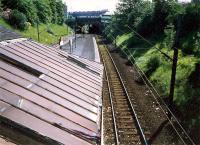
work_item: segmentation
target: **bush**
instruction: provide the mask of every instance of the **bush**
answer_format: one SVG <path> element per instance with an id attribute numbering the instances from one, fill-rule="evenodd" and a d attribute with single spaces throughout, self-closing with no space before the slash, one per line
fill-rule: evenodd
<path id="1" fill-rule="evenodd" d="M 26 30 L 27 28 L 27 22 L 26 24 L 27 20 L 27 19 L 25 15 L 17 10 L 13 10 L 11 13 L 10 17 L 9 18 L 9 23 L 16 28 L 22 30 Z"/>
<path id="2" fill-rule="evenodd" d="M 156 70 L 159 66 L 160 65 L 160 61 L 159 57 L 155 55 L 156 56 L 152 56 L 147 63 L 147 68 L 146 72 L 145 72 L 148 77 L 152 75 L 152 73 L 156 71 Z"/>
<path id="3" fill-rule="evenodd" d="M 185 36 L 186 37 L 181 40 L 182 46 L 181 45 L 182 51 L 186 54 L 193 55 L 198 57 L 200 54 L 200 33 L 193 32 L 189 34 Z"/>

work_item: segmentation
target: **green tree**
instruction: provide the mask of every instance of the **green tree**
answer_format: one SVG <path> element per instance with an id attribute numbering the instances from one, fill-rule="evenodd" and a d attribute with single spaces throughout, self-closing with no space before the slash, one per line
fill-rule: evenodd
<path id="1" fill-rule="evenodd" d="M 117 19 L 118 23 L 120 19 L 120 23 L 119 23 L 122 27 L 122 29 L 124 25 L 125 26 L 127 24 L 131 25 L 131 13 L 134 8 L 136 3 L 137 3 L 137 0 L 119 0 L 119 4 L 118 2 L 115 18 Z M 124 28 L 125 30 L 125 27 Z"/>
<path id="2" fill-rule="evenodd" d="M 48 23 L 51 22 L 52 18 L 52 12 L 50 7 L 50 3 L 49 0 L 36 0 L 33 2 L 37 10 L 36 12 L 40 22 L 44 23 Z"/>
<path id="3" fill-rule="evenodd" d="M 32 0 L 2 0 L 3 5 L 7 8 L 14 9 L 15 9 L 24 14 L 25 14 L 26 17 L 28 21 L 32 23 L 33 25 L 36 19 L 37 18 L 35 5 L 34 5 Z"/>
<path id="4" fill-rule="evenodd" d="M 18 29 L 23 30 L 27 29 L 26 24 L 27 20 L 25 15 L 17 10 L 12 10 L 9 20 L 9 23 L 14 27 Z"/>
<path id="5" fill-rule="evenodd" d="M 169 13 L 169 8 L 168 1 L 162 0 L 157 0 L 155 1 L 155 5 L 154 7 L 152 19 L 154 32 L 157 33 L 163 33 L 165 28 L 166 27 L 168 23 L 167 19 L 166 19 Z"/>
<path id="6" fill-rule="evenodd" d="M 49 0 L 50 2 L 50 6 L 52 13 L 52 18 L 51 22 L 53 23 L 57 23 L 57 19 L 58 13 L 57 15 L 56 1 L 54 0 Z"/>
<path id="7" fill-rule="evenodd" d="M 56 3 L 57 19 L 57 23 L 59 24 L 63 24 L 64 20 L 64 3 L 63 5 L 62 0 L 57 0 Z"/>

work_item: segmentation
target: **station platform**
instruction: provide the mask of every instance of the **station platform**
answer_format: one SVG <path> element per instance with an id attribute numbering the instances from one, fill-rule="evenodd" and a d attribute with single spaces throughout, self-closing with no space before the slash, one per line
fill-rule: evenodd
<path id="1" fill-rule="evenodd" d="M 66 42 L 62 47 L 61 45 L 62 50 L 67 51 L 67 52 L 80 57 L 83 58 L 100 63 L 100 59 L 97 45 L 96 40 L 94 36 L 95 35 L 83 34 L 77 34 L 76 39 L 76 41 L 74 35 L 72 38 L 70 35 L 70 37 L 72 40 L 72 46 L 70 46 L 70 42 Z"/>

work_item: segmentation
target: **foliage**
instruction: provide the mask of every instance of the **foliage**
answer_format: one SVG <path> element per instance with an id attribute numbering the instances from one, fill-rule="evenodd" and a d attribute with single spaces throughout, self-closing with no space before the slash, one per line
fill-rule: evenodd
<path id="1" fill-rule="evenodd" d="M 145 73 L 145 74 L 149 76 L 159 67 L 160 63 L 160 59 L 158 55 L 156 55 L 156 49 L 150 49 L 150 50 L 146 52 L 143 56 L 138 58 L 137 61 L 138 64 L 142 69 Z"/>
<path id="2" fill-rule="evenodd" d="M 171 71 L 172 65 L 157 49 L 167 54 L 171 57 L 173 57 L 173 50 L 171 49 L 175 40 L 175 35 L 177 30 L 180 29 L 180 35 L 179 42 L 180 46 L 177 70 L 176 83 L 174 95 L 174 101 L 177 108 L 185 114 L 185 119 L 190 123 L 189 128 L 194 128 L 199 123 L 200 85 L 200 73 L 198 72 L 195 79 L 198 84 L 195 88 L 189 78 L 198 70 L 200 66 L 197 69 L 195 65 L 200 63 L 199 55 L 200 57 L 200 3 L 179 3 L 174 0 L 155 0 L 154 3 L 149 3 L 145 1 L 133 0 L 120 0 L 117 10 L 110 23 L 105 29 L 105 34 L 107 37 L 112 39 L 117 37 L 117 45 L 121 50 L 130 52 L 136 59 L 135 63 L 143 70 L 163 97 L 168 97 L 169 93 L 171 76 Z M 141 39 L 141 36 L 148 40 Z M 132 30 L 130 30 L 127 26 L 131 27 Z M 179 21 L 181 25 L 177 25 Z"/>
<path id="3" fill-rule="evenodd" d="M 27 20 L 33 24 L 34 24 L 35 21 L 37 17 L 36 12 L 36 10 L 32 0 L 3 0 L 3 3 L 4 7 L 10 8 L 11 9 L 15 9 L 26 15 Z"/>
<path id="4" fill-rule="evenodd" d="M 52 13 L 51 11 L 49 2 L 46 0 L 38 0 L 34 1 L 34 4 L 37 10 L 37 12 L 36 10 L 39 21 L 43 23 L 47 23 L 51 22 L 51 17 Z"/>
<path id="5" fill-rule="evenodd" d="M 123 43 L 124 42 L 130 38 L 132 34 L 133 33 L 129 33 L 122 35 L 119 37 L 117 37 L 117 46 L 119 46 L 120 47 Z"/>
<path id="6" fill-rule="evenodd" d="M 53 23 L 57 23 L 57 18 L 58 12 L 57 14 L 56 1 L 54 0 L 49 0 L 50 4 L 49 2 L 52 13 L 52 17 L 51 22 Z"/>
<path id="7" fill-rule="evenodd" d="M 163 33 L 164 29 L 167 25 L 168 23 L 166 19 L 169 13 L 169 5 L 168 1 L 162 0 L 156 0 L 155 3 L 155 4 L 152 17 L 153 31 L 153 32 L 158 33 Z"/>
<path id="8" fill-rule="evenodd" d="M 57 23 L 59 24 L 63 24 L 64 20 L 64 9 L 65 7 L 63 3 L 62 4 L 62 0 L 57 0 L 56 3 L 57 17 Z"/>
<path id="9" fill-rule="evenodd" d="M 17 29 L 23 30 L 27 29 L 26 20 L 27 22 L 26 16 L 22 13 L 17 10 L 13 10 L 11 13 L 9 20 L 9 23 L 16 28 L 19 28 Z"/>
<path id="10" fill-rule="evenodd" d="M 158 56 L 154 56 L 150 58 L 147 63 L 147 68 L 146 72 L 145 72 L 147 76 L 151 76 L 152 74 L 153 73 L 154 73 L 159 66 L 160 64 L 160 60 Z"/>
<path id="11" fill-rule="evenodd" d="M 168 24 L 164 31 L 165 36 L 163 44 L 163 47 L 166 48 L 171 49 L 173 45 L 175 37 L 176 32 L 175 31 L 174 25 L 173 24 L 169 24 L 169 26 Z"/>
<path id="12" fill-rule="evenodd" d="M 138 24 L 136 29 L 138 33 L 145 37 L 151 36 L 153 33 L 153 29 L 154 31 L 153 27 L 152 14 L 152 12 L 148 13 L 146 13 L 143 18 Z"/>
<path id="13" fill-rule="evenodd" d="M 180 29 L 184 32 L 182 32 L 182 37 L 183 37 L 191 32 L 196 31 L 200 31 L 200 3 L 190 3 L 192 4 L 188 4 L 185 8 L 185 15 L 184 13 L 182 20 L 183 18 L 182 28 Z"/>
<path id="14" fill-rule="evenodd" d="M 63 4 L 62 0 L 2 0 L 3 7 L 13 9 L 11 10 L 15 9 L 24 14 L 25 14 L 28 21 L 29 22 L 33 25 L 38 21 L 36 20 L 38 20 L 43 23 L 48 23 L 50 22 L 59 24 L 63 24 L 64 20 L 64 11 L 66 10 L 66 6 Z"/>
<path id="15" fill-rule="evenodd" d="M 40 37 L 40 41 L 41 43 L 51 45 L 59 42 L 60 37 L 63 36 L 69 35 L 71 33 L 71 29 L 69 27 L 65 25 L 51 24 L 41 24 L 39 25 Z M 9 29 L 13 29 L 13 31 L 15 31 L 23 36 L 23 37 L 30 38 L 36 41 L 38 40 L 37 35 L 37 30 L 36 26 L 29 26 L 29 28 L 28 29 L 24 31 L 20 31 L 12 28 L 6 21 L 0 18 L 0 25 L 1 25 Z M 50 31 L 55 35 L 53 35 L 46 31 Z M 68 27 L 69 33 L 67 31 L 67 27 Z"/>
<path id="16" fill-rule="evenodd" d="M 182 51 L 186 54 L 188 54 L 193 55 L 198 57 L 200 54 L 200 32 L 193 32 L 189 34 L 184 38 L 182 40 Z"/>
<path id="17" fill-rule="evenodd" d="M 169 23 L 175 25 L 177 23 L 177 19 L 179 16 L 180 15 L 181 15 L 185 14 L 185 8 L 182 4 L 178 3 L 175 1 L 168 1 L 168 11 L 169 11 L 167 16 L 166 19 Z"/>
<path id="18" fill-rule="evenodd" d="M 190 100 L 194 97 L 194 95 L 197 90 L 193 89 L 191 83 L 189 83 L 189 78 L 194 70 L 195 70 L 195 65 L 198 61 L 199 60 L 193 57 L 184 57 L 179 59 L 179 64 L 177 68 L 177 78 L 175 94 L 174 99 L 177 104 L 178 105 L 184 107 L 188 102 Z"/>
<path id="19" fill-rule="evenodd" d="M 39 27 L 39 31 L 41 32 L 40 35 L 40 42 L 45 44 L 49 44 L 50 45 L 58 43 L 61 36 L 64 36 L 68 35 L 67 31 L 67 27 L 69 27 L 65 25 L 51 24 L 40 24 Z M 31 38 L 37 41 L 38 40 L 37 35 L 37 31 L 36 26 L 32 27 L 34 26 L 30 27 L 27 31 L 20 32 L 24 37 Z M 68 28 L 69 30 L 70 32 L 70 28 Z"/>
<path id="20" fill-rule="evenodd" d="M 195 41 L 194 46 L 194 52 L 200 54 L 200 32 L 198 32 L 195 38 L 194 36 L 193 39 Z"/>

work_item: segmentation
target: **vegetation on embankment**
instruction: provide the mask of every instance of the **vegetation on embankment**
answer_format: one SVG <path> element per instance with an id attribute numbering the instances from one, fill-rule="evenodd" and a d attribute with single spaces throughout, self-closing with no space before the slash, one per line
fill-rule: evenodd
<path id="1" fill-rule="evenodd" d="M 53 44 L 57 43 L 61 36 L 67 35 L 70 33 L 71 29 L 64 24 L 65 19 L 65 15 L 64 14 L 67 8 L 68 7 L 64 4 L 63 4 L 62 0 L 9 0 L 1 0 L 0 3 L 0 25 L 2 25 L 7 28 L 11 29 L 19 33 L 23 36 L 29 38 L 31 38 L 37 41 L 38 39 L 37 24 L 39 24 L 39 28 L 40 40 L 41 43 L 49 44 Z"/>
<path id="2" fill-rule="evenodd" d="M 180 4 L 174 1 L 157 0 L 154 4 L 146 1 L 131 1 L 121 0 L 116 12 L 112 19 L 111 23 L 105 28 L 105 35 L 115 44 L 114 38 L 116 38 L 117 46 L 122 49 L 121 54 L 128 53 L 129 57 L 133 55 L 136 59 L 136 64 L 143 70 L 150 80 L 159 91 L 163 98 L 167 98 L 169 91 L 171 75 L 172 62 L 164 55 L 158 51 L 161 51 L 173 58 L 173 52 L 172 45 L 174 44 L 176 31 L 179 29 L 181 30 L 180 37 L 179 53 L 174 100 L 177 108 L 181 113 L 181 119 L 187 127 L 188 131 L 195 130 L 198 132 L 200 123 L 200 108 L 199 110 L 200 102 L 200 69 L 199 65 L 200 61 L 199 54 L 200 56 L 200 3 Z M 178 16 L 181 24 L 178 26 Z"/>
<path id="3" fill-rule="evenodd" d="M 49 23 L 51 24 L 40 24 L 39 27 L 40 37 L 40 41 L 41 43 L 50 45 L 58 43 L 61 36 L 65 36 L 70 34 L 71 32 L 71 28 L 64 24 L 63 25 L 53 24 Z M 0 18 L 0 25 L 4 26 L 6 28 L 11 29 L 16 32 L 20 34 L 24 37 L 26 38 L 30 38 L 36 41 L 38 41 L 38 37 L 37 28 L 36 26 L 28 26 L 30 27 L 26 30 L 19 30 L 14 28 L 10 25 L 4 20 Z"/>

